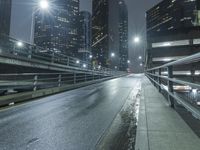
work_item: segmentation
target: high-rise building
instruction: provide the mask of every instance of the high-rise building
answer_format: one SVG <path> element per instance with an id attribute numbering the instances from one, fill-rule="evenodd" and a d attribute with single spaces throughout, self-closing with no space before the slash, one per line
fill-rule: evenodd
<path id="1" fill-rule="evenodd" d="M 10 0 L 0 0 L 0 34 L 2 34 L 9 35 L 10 31 L 10 27 L 11 11 L 11 5 L 12 1 Z"/>
<path id="2" fill-rule="evenodd" d="M 35 24 L 34 43 L 39 46 L 45 48 L 50 51 L 57 53 L 65 54 L 71 56 L 76 56 L 78 52 L 78 24 L 79 4 L 79 0 L 54 0 L 56 1 L 52 1 L 51 5 L 52 9 L 53 10 L 41 12 L 43 11 L 37 11 L 34 18 L 35 22 Z"/>
<path id="3" fill-rule="evenodd" d="M 199 52 L 200 36 L 200 0 L 163 0 L 152 8 L 148 10 L 146 15 L 147 29 L 147 62 L 150 68 L 151 67 L 157 66 L 170 61 L 176 60 L 183 57 Z"/>
<path id="4" fill-rule="evenodd" d="M 120 50 L 121 47 L 124 47 L 122 43 L 127 41 L 126 36 L 129 33 L 124 33 L 124 36 L 123 34 L 122 36 L 123 32 L 127 32 L 125 28 L 128 28 L 126 27 L 121 27 L 127 25 L 124 20 L 128 21 L 125 17 L 123 20 L 121 16 L 125 15 L 126 10 L 122 10 L 127 8 L 120 5 L 124 4 L 125 3 L 121 0 L 93 0 L 93 6 L 92 27 L 92 50 L 94 57 L 95 64 L 101 65 L 105 67 L 115 68 L 116 69 L 120 69 L 119 67 L 121 62 L 120 60 L 122 52 Z"/>
<path id="5" fill-rule="evenodd" d="M 124 71 L 126 71 L 128 67 L 128 56 L 129 58 L 128 53 L 128 12 L 127 7 L 124 1 L 122 0 L 120 0 L 119 3 L 119 53 L 120 59 L 119 70 Z"/>
<path id="6" fill-rule="evenodd" d="M 81 11 L 79 14 L 79 20 L 78 18 L 79 24 L 78 32 L 79 36 L 79 42 L 78 57 L 82 60 L 87 61 L 87 62 L 91 60 L 92 59 L 88 57 L 91 55 L 91 47 L 92 41 L 90 40 L 92 40 L 91 36 L 92 36 L 91 30 L 92 26 L 91 13 L 87 11 Z"/>

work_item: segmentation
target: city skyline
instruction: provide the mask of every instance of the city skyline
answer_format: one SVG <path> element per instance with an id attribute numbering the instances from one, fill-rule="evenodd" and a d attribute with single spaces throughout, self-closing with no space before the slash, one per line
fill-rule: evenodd
<path id="1" fill-rule="evenodd" d="M 143 55 L 144 53 L 144 48 L 140 46 L 135 46 L 132 42 L 133 37 L 138 34 L 139 35 L 140 35 L 143 41 L 143 45 L 145 45 L 144 41 L 145 39 L 145 11 L 161 0 L 153 0 L 146 2 L 146 0 L 142 0 L 138 1 L 134 0 L 127 0 L 125 1 L 128 7 L 129 17 L 129 50 L 130 58 L 132 62 L 130 65 L 132 71 L 136 72 L 140 72 L 143 70 L 142 69 L 139 64 L 141 63 L 136 61 L 139 55 Z M 20 2 L 17 0 L 13 0 L 13 7 L 11 25 L 11 36 L 15 38 L 29 42 L 31 21 L 31 14 L 32 10 L 31 7 L 31 3 L 24 0 L 20 0 Z M 87 10 L 91 11 L 92 6 L 91 4 L 92 0 L 80 0 L 80 10 Z"/>
<path id="2" fill-rule="evenodd" d="M 64 0 L 0 0 L 0 125 L 1 129 L 0 142 L 0 150 L 25 150 L 29 149 L 46 150 L 141 150 L 147 149 L 156 150 L 199 150 L 200 146 L 200 0 Z"/>

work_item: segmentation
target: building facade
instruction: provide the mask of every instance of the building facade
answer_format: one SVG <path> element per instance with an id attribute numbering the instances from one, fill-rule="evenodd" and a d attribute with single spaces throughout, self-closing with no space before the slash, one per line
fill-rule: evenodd
<path id="1" fill-rule="evenodd" d="M 91 51 L 92 37 L 91 39 L 92 34 L 91 29 L 92 31 L 92 22 L 91 22 L 92 20 L 91 13 L 86 11 L 81 11 L 79 14 L 79 20 L 78 18 L 79 24 L 78 32 L 79 36 L 79 43 L 78 56 L 81 60 L 86 61 L 87 61 L 87 62 L 91 60 L 91 58 L 89 56 L 91 55 Z"/>
<path id="2" fill-rule="evenodd" d="M 170 61 L 176 60 L 183 57 L 199 52 L 200 34 L 200 0 L 163 0 L 158 4 L 149 10 L 148 10 L 146 14 L 147 30 L 147 44 L 146 61 L 149 67 L 157 66 Z"/>
<path id="3" fill-rule="evenodd" d="M 122 43 L 126 41 L 124 37 L 126 37 L 125 35 L 129 33 L 126 33 L 123 36 L 123 32 L 126 32 L 125 27 L 122 27 L 128 25 L 123 21 L 127 19 L 125 18 L 120 17 L 127 13 L 122 9 L 126 8 L 119 5 L 122 5 L 122 0 L 93 0 L 93 7 L 92 26 L 92 50 L 94 57 L 94 61 L 93 63 L 107 67 L 118 69 L 122 69 L 120 68 L 121 58 L 122 53 L 120 50 L 120 46 L 124 47 Z"/>
<path id="4" fill-rule="evenodd" d="M 128 65 L 128 61 L 129 57 L 128 52 L 128 12 L 127 7 L 124 1 L 120 0 L 122 1 L 119 1 L 119 53 L 120 59 L 119 70 L 123 71 L 127 71 Z"/>
<path id="5" fill-rule="evenodd" d="M 79 4 L 79 0 L 55 0 L 57 1 L 52 1 L 51 5 L 53 9 L 47 12 L 37 11 L 34 18 L 35 20 L 34 43 L 37 45 L 46 49 L 50 52 L 57 53 L 59 53 L 71 56 L 76 56 L 78 52 L 78 24 Z"/>
<path id="6" fill-rule="evenodd" d="M 0 34 L 2 34 L 9 35 L 10 31 L 10 27 L 11 13 L 12 1 L 10 0 L 0 0 Z"/>

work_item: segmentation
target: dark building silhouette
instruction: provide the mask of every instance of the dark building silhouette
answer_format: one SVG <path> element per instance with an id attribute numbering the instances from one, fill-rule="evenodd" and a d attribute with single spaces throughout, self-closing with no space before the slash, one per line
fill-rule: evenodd
<path id="1" fill-rule="evenodd" d="M 199 29 L 200 21 L 200 0 L 164 0 L 158 4 L 149 10 L 148 10 L 146 14 L 147 26 L 147 59 L 147 63 L 149 67 L 157 66 L 170 61 L 176 60 L 183 57 L 199 52 L 200 36 L 200 27 Z"/>
<path id="2" fill-rule="evenodd" d="M 124 50 L 119 51 L 121 47 L 127 47 L 122 45 L 122 43 L 127 41 L 125 36 L 129 33 L 124 33 L 124 35 L 123 36 L 123 32 L 127 32 L 125 28 L 127 28 L 127 23 L 123 20 L 127 21 L 127 17 L 123 18 L 121 17 L 126 14 L 126 10 L 122 10 L 126 8 L 124 2 L 121 0 L 93 0 L 93 6 L 92 27 L 92 50 L 94 57 L 94 63 L 100 65 L 107 67 L 118 69 L 123 69 L 118 67 L 120 67 L 122 51 Z M 111 53 L 114 53 L 115 57 L 112 57 Z M 120 5 L 124 5 L 124 7 L 122 6 Z"/>
<path id="3" fill-rule="evenodd" d="M 92 41 L 91 35 L 92 37 L 91 29 L 92 31 L 91 27 L 92 28 L 91 16 L 90 12 L 85 11 L 81 11 L 79 14 L 79 20 L 78 18 L 79 24 L 78 32 L 79 38 L 79 44 L 78 57 L 82 60 L 87 61 L 87 62 L 91 60 L 91 58 L 89 57 L 91 54 L 91 46 L 92 42 L 91 39 Z"/>
<path id="4" fill-rule="evenodd" d="M 10 0 L 0 0 L 0 34 L 2 34 L 9 35 L 10 31 L 10 27 L 11 11 L 11 5 L 12 1 Z"/>
<path id="5" fill-rule="evenodd" d="M 119 70 L 126 71 L 128 67 L 128 58 L 129 60 L 128 55 L 128 10 L 126 5 L 124 1 L 120 0 L 122 1 L 119 1 L 119 53 L 120 59 Z"/>
<path id="6" fill-rule="evenodd" d="M 71 56 L 76 56 L 78 52 L 78 24 L 79 4 L 79 0 L 54 0 L 56 1 L 51 1 L 52 3 L 51 2 L 52 9 L 48 11 L 37 11 L 35 14 L 35 28 L 34 39 L 34 43 L 39 46 L 45 48 L 49 51 L 51 51 L 57 53 L 65 54 Z"/>

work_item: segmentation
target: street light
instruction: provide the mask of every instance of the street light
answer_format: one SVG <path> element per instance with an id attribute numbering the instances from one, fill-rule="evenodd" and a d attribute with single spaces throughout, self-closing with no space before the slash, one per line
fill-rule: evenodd
<path id="1" fill-rule="evenodd" d="M 87 67 L 86 64 L 83 64 L 83 68 L 86 68 Z"/>
<path id="2" fill-rule="evenodd" d="M 115 53 L 111 53 L 111 57 L 115 57 Z"/>
<path id="3" fill-rule="evenodd" d="M 94 57 L 92 56 L 91 54 L 89 57 L 90 59 Z"/>
<path id="4" fill-rule="evenodd" d="M 81 62 L 78 60 L 76 60 L 76 64 L 79 64 Z"/>
<path id="5" fill-rule="evenodd" d="M 127 63 L 130 64 L 130 60 L 128 60 Z"/>
<path id="6" fill-rule="evenodd" d="M 39 7 L 42 9 L 48 9 L 49 5 L 48 1 L 46 0 L 41 0 L 39 3 Z"/>
<path id="7" fill-rule="evenodd" d="M 141 62 L 140 64 L 141 68 L 143 65 Z"/>
<path id="8" fill-rule="evenodd" d="M 19 41 L 16 43 L 17 47 L 21 47 L 19 48 L 23 47 L 23 43 L 20 41 Z"/>
<path id="9" fill-rule="evenodd" d="M 142 58 L 142 56 L 137 57 L 141 60 Z"/>
<path id="10" fill-rule="evenodd" d="M 140 42 L 140 38 L 141 37 L 138 36 L 134 37 L 133 42 L 135 43 L 139 43 Z"/>

